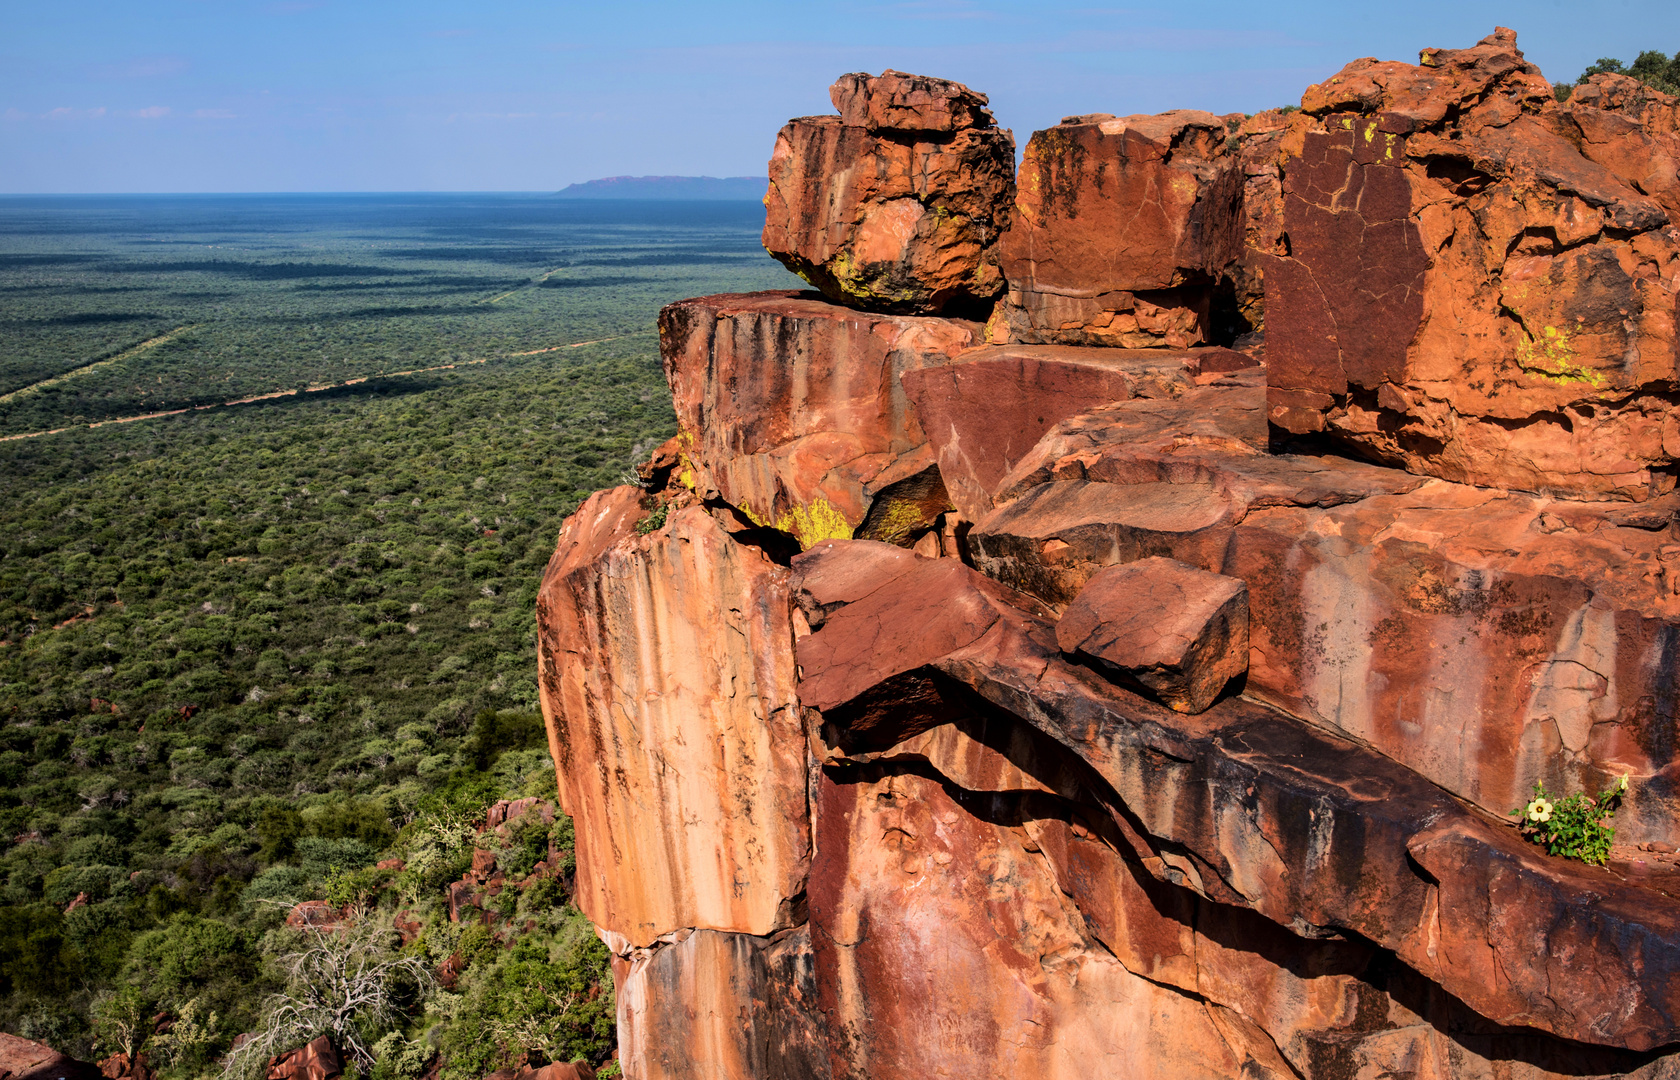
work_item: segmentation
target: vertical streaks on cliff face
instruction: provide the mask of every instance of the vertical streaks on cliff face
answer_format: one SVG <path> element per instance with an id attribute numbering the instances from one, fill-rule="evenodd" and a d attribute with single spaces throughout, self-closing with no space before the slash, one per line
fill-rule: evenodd
<path id="1" fill-rule="evenodd" d="M 1208 1078 L 1289 1076 L 1262 1037 L 1252 1046 L 1225 1010 L 1135 975 L 1091 937 L 1084 916 L 1059 886 L 1012 800 L 947 790 L 936 778 L 844 769 L 824 776 L 818 798 L 818 848 L 826 854 L 811 881 L 811 928 L 819 1002 L 830 1027 L 837 1075 L 893 1077 L 1005 1074 L 1060 1080 L 1106 1075 Z"/>
<path id="2" fill-rule="evenodd" d="M 637 946 L 687 926 L 766 934 L 786 919 L 785 902 L 802 891 L 809 850 L 804 744 L 794 687 L 787 573 L 754 548 L 737 543 L 710 514 L 696 506 L 671 512 L 664 528 L 640 537 L 633 528 L 643 513 L 634 487 L 596 494 L 569 522 L 539 596 L 541 697 L 558 766 L 561 796 L 579 831 L 577 903 L 599 927 Z"/>

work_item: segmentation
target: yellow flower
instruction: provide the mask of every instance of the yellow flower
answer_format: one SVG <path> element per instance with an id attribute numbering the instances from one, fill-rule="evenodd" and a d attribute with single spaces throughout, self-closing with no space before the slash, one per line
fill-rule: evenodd
<path id="1" fill-rule="evenodd" d="M 1619 780 L 1619 790 L 1624 793 L 1629 789 L 1629 774 L 1623 774 Z"/>
<path id="2" fill-rule="evenodd" d="M 1526 811 L 1527 816 L 1530 821 L 1542 823 L 1549 821 L 1552 814 L 1553 804 L 1541 798 L 1536 798 L 1527 806 Z"/>

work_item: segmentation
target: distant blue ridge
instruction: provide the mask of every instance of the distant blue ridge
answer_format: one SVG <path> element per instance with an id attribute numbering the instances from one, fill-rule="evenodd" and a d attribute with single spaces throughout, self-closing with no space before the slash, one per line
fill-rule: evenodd
<path id="1" fill-rule="evenodd" d="M 657 176 L 618 176 L 571 184 L 557 193 L 560 198 L 595 199 L 694 200 L 762 200 L 767 190 L 769 180 L 764 176 L 713 177 Z"/>

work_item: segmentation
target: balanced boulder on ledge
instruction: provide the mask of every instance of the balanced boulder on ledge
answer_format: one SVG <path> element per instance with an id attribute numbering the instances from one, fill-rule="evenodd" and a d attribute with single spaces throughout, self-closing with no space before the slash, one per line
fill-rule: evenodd
<path id="1" fill-rule="evenodd" d="M 1208 340 L 1210 311 L 1215 281 L 1243 251 L 1242 169 L 1226 145 L 1229 133 L 1223 120 L 1203 111 L 1179 110 L 1154 116 L 1079 115 L 1032 136 L 1023 157 L 1015 217 L 1003 244 L 1003 272 L 1010 286 L 1001 315 L 1010 341 L 1130 347 L 1192 347 Z"/>
<path id="2" fill-rule="evenodd" d="M 1011 132 L 996 127 L 983 96 L 957 83 L 888 71 L 879 76 L 845 75 L 830 92 L 841 115 L 793 119 L 779 133 L 770 162 L 763 245 L 773 255 L 836 302 L 869 311 L 933 315 L 949 309 L 976 312 L 1004 290 L 996 251 L 1014 200 L 1014 142 Z"/>

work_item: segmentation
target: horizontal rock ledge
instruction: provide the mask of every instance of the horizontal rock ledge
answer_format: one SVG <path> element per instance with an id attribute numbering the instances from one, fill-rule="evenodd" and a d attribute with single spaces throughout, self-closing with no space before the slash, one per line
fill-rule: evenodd
<path id="1" fill-rule="evenodd" d="M 1248 907 L 1305 937 L 1353 933 L 1383 947 L 1482 1015 L 1501 1024 L 1532 1027 L 1585 1043 L 1648 1051 L 1680 1038 L 1680 902 L 1609 872 L 1552 858 L 1521 842 L 1507 826 L 1470 809 L 1418 775 L 1376 752 L 1246 700 L 1228 699 L 1197 716 L 1175 714 L 1060 658 L 1048 621 L 1025 596 L 1015 608 L 1001 607 L 999 586 L 947 562 L 916 560 L 907 565 L 875 561 L 881 572 L 873 590 L 852 577 L 844 591 L 862 600 L 831 612 L 822 628 L 797 644 L 803 685 L 857 686 L 858 698 L 835 705 L 827 694 L 823 718 L 833 726 L 881 714 L 866 700 L 878 677 L 858 671 L 840 642 L 915 623 L 891 601 L 901 595 L 923 610 L 943 591 L 952 608 L 973 612 L 967 633 L 946 632 L 924 650 L 909 642 L 893 666 L 899 675 L 942 675 L 1045 734 L 1085 761 L 1117 794 L 1121 824 L 1147 844 L 1164 879 L 1222 903 Z M 845 572 L 851 544 L 837 541 L 796 560 L 797 587 L 822 592 L 824 576 Z M 902 698 L 907 683 L 886 696 Z"/>

